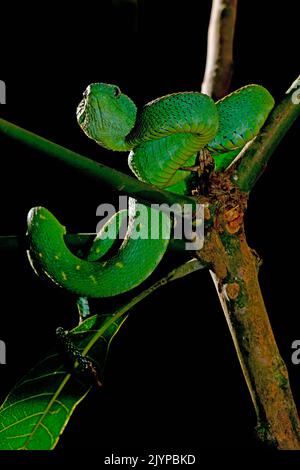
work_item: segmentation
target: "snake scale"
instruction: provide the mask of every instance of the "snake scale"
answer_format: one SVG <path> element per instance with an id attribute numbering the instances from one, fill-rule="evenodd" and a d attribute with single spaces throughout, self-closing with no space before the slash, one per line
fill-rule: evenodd
<path id="1" fill-rule="evenodd" d="M 185 166 L 194 165 L 197 152 L 205 147 L 209 150 L 215 162 L 215 170 L 220 171 L 226 168 L 244 146 L 248 142 L 256 136 L 274 105 L 274 99 L 264 87 L 257 85 L 249 85 L 235 91 L 216 103 L 209 96 L 196 92 L 181 92 L 167 95 L 150 102 L 139 110 L 131 99 L 120 91 L 118 86 L 101 83 L 94 83 L 88 86 L 77 109 L 77 119 L 80 126 L 87 136 L 105 148 L 120 152 L 129 151 L 128 162 L 130 168 L 139 180 L 176 192 L 182 192 L 188 172 L 180 169 Z M 140 238 L 131 236 L 145 222 L 138 216 L 141 212 L 149 220 L 155 219 L 155 209 L 141 205 L 131 197 L 128 212 L 128 226 L 125 238 L 117 252 L 103 261 L 102 257 L 108 253 L 112 243 L 103 241 L 105 228 L 98 234 L 88 258 L 82 259 L 74 255 L 65 244 L 64 237 L 66 230 L 49 210 L 43 207 L 32 208 L 28 215 L 29 259 L 36 272 L 47 276 L 57 284 L 81 296 L 94 297 L 109 297 L 128 291 L 143 282 L 154 270 L 161 260 L 167 249 L 171 230 L 171 220 L 167 214 L 160 212 L 161 232 L 156 240 L 150 237 Z"/>

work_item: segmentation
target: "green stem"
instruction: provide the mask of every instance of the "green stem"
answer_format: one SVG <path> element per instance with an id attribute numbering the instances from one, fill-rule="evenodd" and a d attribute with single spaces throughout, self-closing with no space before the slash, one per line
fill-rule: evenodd
<path id="1" fill-rule="evenodd" d="M 6 235 L 8 236 L 0 236 L 0 254 L 7 253 L 11 253 L 17 250 L 21 249 L 27 249 L 27 243 L 26 236 Z M 69 234 L 65 235 L 66 244 L 72 249 L 77 250 L 82 248 L 89 242 L 95 238 L 96 233 L 80 233 L 76 234 Z M 169 247 L 168 248 L 173 251 L 177 251 L 182 252 L 186 250 L 186 241 L 183 239 L 170 239 Z"/>
<path id="2" fill-rule="evenodd" d="M 111 319 L 105 326 L 107 327 L 121 317 L 141 301 L 151 294 L 156 290 L 161 287 L 171 282 L 186 276 L 187 275 L 206 267 L 203 263 L 196 259 L 192 259 L 171 271 L 165 276 L 143 291 L 123 306 L 118 308 L 115 314 Z M 83 352 L 82 355 L 85 356 L 91 348 L 97 341 L 104 332 L 100 329 L 95 335 Z"/>
<path id="3" fill-rule="evenodd" d="M 4 134 L 8 137 L 37 150 L 48 157 L 52 158 L 66 165 L 70 168 L 79 171 L 82 176 L 90 178 L 100 183 L 104 183 L 107 187 L 121 193 L 125 193 L 135 198 L 144 202 L 160 203 L 165 203 L 169 205 L 176 204 L 181 208 L 186 204 L 189 204 L 191 208 L 195 208 L 196 201 L 190 197 L 177 195 L 140 181 L 130 176 L 92 160 L 75 152 L 65 148 L 46 139 L 2 119 L 0 119 L 0 134 Z"/>
<path id="4" fill-rule="evenodd" d="M 20 249 L 27 249 L 27 241 L 26 236 L 6 235 L 8 236 L 0 236 L 0 253 L 10 253 Z M 94 233 L 84 233 L 82 234 L 69 234 L 65 236 L 66 242 L 71 248 L 78 249 L 83 247 L 93 236 L 93 238 L 97 235 Z"/>
<path id="5" fill-rule="evenodd" d="M 295 93 L 296 86 L 300 87 L 300 75 L 288 91 L 286 96 L 271 113 L 266 123 L 254 141 L 243 151 L 239 155 L 239 159 L 236 167 L 233 173 L 232 178 L 235 183 L 242 191 L 247 193 L 251 191 L 259 177 L 263 172 L 271 156 L 278 145 L 289 129 L 300 114 L 300 102 Z"/>

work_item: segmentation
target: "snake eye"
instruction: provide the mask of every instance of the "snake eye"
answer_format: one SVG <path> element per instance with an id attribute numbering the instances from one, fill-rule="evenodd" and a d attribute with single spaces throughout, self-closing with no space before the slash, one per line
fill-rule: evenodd
<path id="1" fill-rule="evenodd" d="M 114 86 L 114 90 L 113 92 L 115 97 L 119 97 L 121 95 L 121 91 L 119 87 L 117 85 L 115 88 Z"/>

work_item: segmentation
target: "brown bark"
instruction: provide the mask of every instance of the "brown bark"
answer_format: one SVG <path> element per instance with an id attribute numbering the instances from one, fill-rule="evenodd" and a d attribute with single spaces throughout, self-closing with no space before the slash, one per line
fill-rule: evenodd
<path id="1" fill-rule="evenodd" d="M 218 294 L 233 340 L 243 372 L 257 415 L 257 431 L 258 437 L 279 449 L 300 450 L 300 423 L 290 387 L 287 369 L 280 355 L 272 330 L 261 292 L 258 279 L 259 261 L 257 256 L 249 247 L 246 240 L 243 223 L 243 216 L 246 206 L 245 197 L 237 192 L 228 191 L 229 180 L 220 186 L 220 180 L 216 176 L 211 189 L 216 195 L 211 197 L 215 202 L 209 214 L 214 214 L 209 222 L 211 227 L 206 235 L 206 239 L 203 249 L 199 251 L 198 256 L 210 265 L 213 278 Z"/>
<path id="2" fill-rule="evenodd" d="M 206 68 L 202 85 L 202 92 L 211 96 L 216 100 L 220 99 L 229 92 L 233 69 L 233 44 L 237 6 L 237 0 L 213 0 L 208 33 Z"/>

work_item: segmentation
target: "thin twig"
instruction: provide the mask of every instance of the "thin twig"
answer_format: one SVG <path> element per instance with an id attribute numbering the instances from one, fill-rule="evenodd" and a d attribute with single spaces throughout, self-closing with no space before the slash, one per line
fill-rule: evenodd
<path id="1" fill-rule="evenodd" d="M 271 156 L 278 145 L 289 129 L 300 114 L 300 99 L 296 96 L 297 90 L 297 84 L 300 93 L 300 76 L 295 80 L 294 85 L 288 91 L 285 98 L 277 105 L 271 113 L 266 123 L 254 141 L 243 151 L 239 154 L 235 170 L 232 177 L 234 183 L 244 192 L 250 192 L 258 179 L 263 172 Z"/>
<path id="2" fill-rule="evenodd" d="M 114 321 L 126 313 L 137 304 L 141 301 L 159 288 L 173 281 L 177 280 L 186 276 L 187 275 L 199 270 L 206 268 L 206 265 L 197 259 L 194 258 L 182 264 L 168 273 L 167 275 L 157 281 L 148 288 L 144 290 L 131 300 L 123 306 L 118 308 L 114 317 Z"/>
<path id="3" fill-rule="evenodd" d="M 208 32 L 207 53 L 205 73 L 202 85 L 202 93 L 207 94 L 217 101 L 229 92 L 233 68 L 233 44 L 237 6 L 237 0 L 213 0 L 210 20 Z"/>
<path id="4" fill-rule="evenodd" d="M 144 290 L 137 295 L 128 302 L 120 307 L 117 308 L 110 320 L 106 323 L 106 328 L 132 309 L 136 305 L 151 294 L 161 287 L 162 287 L 169 283 L 184 277 L 196 271 L 206 268 L 206 265 L 197 259 L 194 258 L 180 265 L 176 268 L 171 271 L 166 275 Z M 92 347 L 97 341 L 102 334 L 104 332 L 100 329 L 95 335 L 92 341 L 89 342 L 87 347 L 83 350 L 82 355 L 85 356 Z"/>

